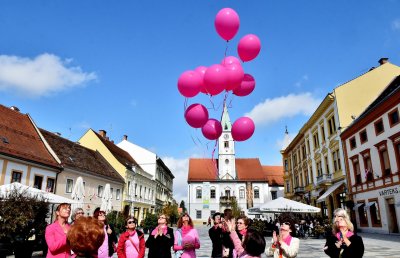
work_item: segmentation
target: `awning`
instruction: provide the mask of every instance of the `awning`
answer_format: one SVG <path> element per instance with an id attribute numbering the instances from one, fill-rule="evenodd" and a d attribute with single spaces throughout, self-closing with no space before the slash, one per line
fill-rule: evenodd
<path id="1" fill-rule="evenodd" d="M 321 188 L 322 189 L 314 190 L 316 189 L 312 190 L 311 195 L 311 197 L 318 197 L 321 192 L 323 189 Z"/>
<path id="2" fill-rule="evenodd" d="M 354 211 L 359 210 L 357 209 L 363 205 L 365 204 L 363 203 L 357 203 L 353 208 L 353 210 L 356 210 Z"/>
<path id="3" fill-rule="evenodd" d="M 373 202 L 369 202 L 365 205 L 364 209 L 368 209 L 370 206 L 375 205 L 376 205 L 376 203 L 374 200 Z"/>
<path id="4" fill-rule="evenodd" d="M 327 197 L 338 188 L 344 183 L 344 181 L 340 181 L 336 183 L 329 188 L 322 196 L 317 199 L 317 203 L 319 203 L 325 201 L 326 197 Z"/>

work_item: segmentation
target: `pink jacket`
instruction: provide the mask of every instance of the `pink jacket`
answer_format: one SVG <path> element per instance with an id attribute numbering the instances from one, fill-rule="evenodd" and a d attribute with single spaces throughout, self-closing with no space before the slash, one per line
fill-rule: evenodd
<path id="1" fill-rule="evenodd" d="M 242 241 L 239 238 L 235 230 L 230 233 L 230 238 L 231 238 L 234 244 L 234 247 L 237 253 L 237 257 L 256 258 L 262 257 L 260 256 L 251 256 L 246 253 L 242 245 Z"/>
<path id="2" fill-rule="evenodd" d="M 183 252 L 181 256 L 181 258 L 195 258 L 196 254 L 195 249 L 199 249 L 200 247 L 200 243 L 198 233 L 196 229 L 192 228 L 187 233 L 183 233 L 182 240 L 182 244 L 178 246 L 178 238 L 177 234 L 182 234 L 178 231 L 179 230 L 175 231 L 174 244 L 174 248 L 173 246 L 174 251 L 178 251 L 183 250 Z M 190 243 L 194 245 L 194 249 L 188 249 L 184 250 L 183 247 L 186 243 Z"/>
<path id="3" fill-rule="evenodd" d="M 46 242 L 48 246 L 48 252 L 46 257 L 49 258 L 64 258 L 68 257 L 69 258 L 71 256 L 71 252 L 70 248 L 67 244 L 67 236 L 64 232 L 60 224 L 56 221 L 46 227 L 45 236 Z M 66 227 L 69 229 L 70 225 L 66 223 Z"/>

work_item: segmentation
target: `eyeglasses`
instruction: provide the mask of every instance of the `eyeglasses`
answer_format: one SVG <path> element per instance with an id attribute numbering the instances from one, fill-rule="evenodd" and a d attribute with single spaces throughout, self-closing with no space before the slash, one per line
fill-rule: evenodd
<path id="1" fill-rule="evenodd" d="M 292 225 L 288 222 L 283 222 L 282 224 L 289 226 Z"/>
<path id="2" fill-rule="evenodd" d="M 166 219 L 166 217 L 160 216 L 159 219 Z"/>
<path id="3" fill-rule="evenodd" d="M 242 222 L 237 222 L 237 224 L 245 224 Z"/>
<path id="4" fill-rule="evenodd" d="M 84 215 L 84 212 L 78 212 L 75 214 L 80 215 Z"/>
<path id="5" fill-rule="evenodd" d="M 134 221 L 128 221 L 127 224 L 136 224 L 136 222 Z"/>
<path id="6" fill-rule="evenodd" d="M 101 213 L 97 216 L 105 216 L 105 214 L 103 213 Z"/>

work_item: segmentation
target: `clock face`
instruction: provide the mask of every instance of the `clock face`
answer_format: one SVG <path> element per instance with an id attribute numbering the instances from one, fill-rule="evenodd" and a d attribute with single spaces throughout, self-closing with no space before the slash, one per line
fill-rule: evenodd
<path id="1" fill-rule="evenodd" d="M 224 136 L 225 139 L 228 139 L 229 137 L 228 133 L 227 135 L 226 133 Z"/>

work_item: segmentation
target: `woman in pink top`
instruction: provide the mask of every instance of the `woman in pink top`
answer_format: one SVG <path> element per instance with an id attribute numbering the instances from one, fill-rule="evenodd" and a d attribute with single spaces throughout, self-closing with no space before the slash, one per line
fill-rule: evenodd
<path id="1" fill-rule="evenodd" d="M 62 203 L 57 207 L 56 212 L 56 221 L 46 227 L 45 236 L 46 242 L 48 246 L 48 252 L 46 258 L 66 258 L 71 256 L 71 252 L 70 248 L 67 243 L 67 234 L 71 226 L 67 222 L 71 212 L 70 204 Z"/>
<path id="2" fill-rule="evenodd" d="M 145 252 L 145 246 L 144 233 L 136 229 L 137 222 L 136 218 L 131 216 L 126 219 L 126 225 L 127 231 L 121 234 L 119 239 L 118 244 L 117 250 L 118 258 L 144 258 Z"/>
<path id="3" fill-rule="evenodd" d="M 101 211 L 100 208 L 96 208 L 94 212 L 93 217 L 99 220 L 104 226 L 105 237 L 103 243 L 98 250 L 98 258 L 109 258 L 113 256 L 115 243 L 117 242 L 116 237 L 114 230 L 111 226 L 107 224 L 105 211 Z"/>
<path id="4" fill-rule="evenodd" d="M 173 248 L 175 252 L 181 253 L 181 258 L 195 258 L 196 256 L 195 249 L 200 249 L 200 243 L 198 234 L 197 230 L 193 228 L 193 223 L 190 217 L 187 213 L 184 213 L 178 221 L 177 225 L 177 229 L 175 233 L 175 239 Z"/>

